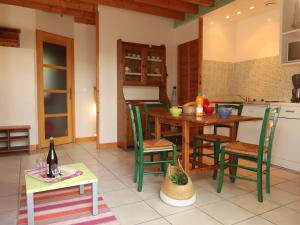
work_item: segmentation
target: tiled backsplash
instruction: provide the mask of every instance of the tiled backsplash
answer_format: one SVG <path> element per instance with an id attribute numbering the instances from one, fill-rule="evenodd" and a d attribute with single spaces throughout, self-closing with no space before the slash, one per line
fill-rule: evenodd
<path id="1" fill-rule="evenodd" d="M 251 99 L 263 100 L 290 101 L 292 89 L 293 87 L 291 77 L 293 74 L 300 73 L 300 65 L 280 66 L 278 55 L 273 57 L 270 57 L 239 62 L 234 63 L 204 60 L 203 65 L 203 76 L 202 80 L 203 86 L 203 93 L 213 100 L 229 101 L 242 100 L 237 95 L 247 96 Z"/>

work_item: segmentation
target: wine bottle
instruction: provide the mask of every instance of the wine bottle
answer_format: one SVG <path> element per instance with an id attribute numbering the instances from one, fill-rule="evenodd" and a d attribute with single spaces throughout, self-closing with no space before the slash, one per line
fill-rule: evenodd
<path id="1" fill-rule="evenodd" d="M 50 143 L 49 150 L 47 158 L 47 176 L 50 178 L 54 178 L 56 174 L 55 173 L 55 172 L 58 168 L 58 160 L 57 156 L 55 152 L 54 143 L 54 138 L 52 137 L 50 137 Z"/>

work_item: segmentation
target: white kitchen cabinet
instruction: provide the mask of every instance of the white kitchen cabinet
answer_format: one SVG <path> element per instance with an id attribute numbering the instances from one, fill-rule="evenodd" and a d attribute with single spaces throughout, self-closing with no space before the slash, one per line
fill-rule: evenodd
<path id="1" fill-rule="evenodd" d="M 281 105 L 281 111 L 276 130 L 273 145 L 272 158 L 271 162 L 275 165 L 294 170 L 300 171 L 300 104 L 295 103 L 286 105 L 285 104 Z"/>
<path id="2" fill-rule="evenodd" d="M 259 142 L 260 133 L 262 124 L 262 120 L 260 121 L 259 121 L 240 122 L 238 131 L 237 140 L 243 142 L 255 144 L 258 144 Z M 267 106 L 267 104 L 249 104 L 245 103 L 243 109 L 242 114 L 243 116 L 247 116 L 262 117 L 263 118 L 265 110 Z"/>

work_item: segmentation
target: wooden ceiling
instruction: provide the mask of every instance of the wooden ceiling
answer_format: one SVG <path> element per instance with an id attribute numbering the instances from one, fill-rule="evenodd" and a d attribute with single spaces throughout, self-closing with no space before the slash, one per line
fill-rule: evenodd
<path id="1" fill-rule="evenodd" d="M 185 16 L 185 13 L 190 13 L 197 14 L 199 6 L 214 6 L 214 0 L 0 0 L 0 3 L 8 4 L 30 8 L 55 13 L 62 15 L 66 15 L 73 16 L 76 22 L 88 24 L 96 24 L 96 15 L 98 4 L 125 9 L 141 12 L 164 17 L 181 20 L 184 20 Z"/>

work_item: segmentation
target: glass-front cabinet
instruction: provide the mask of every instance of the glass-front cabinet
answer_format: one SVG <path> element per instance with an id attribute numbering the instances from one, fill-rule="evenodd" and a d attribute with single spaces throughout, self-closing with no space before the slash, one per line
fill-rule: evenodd
<path id="1" fill-rule="evenodd" d="M 124 85 L 141 85 L 158 86 L 164 83 L 166 75 L 165 64 L 165 46 L 156 46 L 140 44 L 124 42 L 119 42 L 118 47 L 118 51 L 122 54 L 118 54 L 118 71 L 122 74 Z"/>

